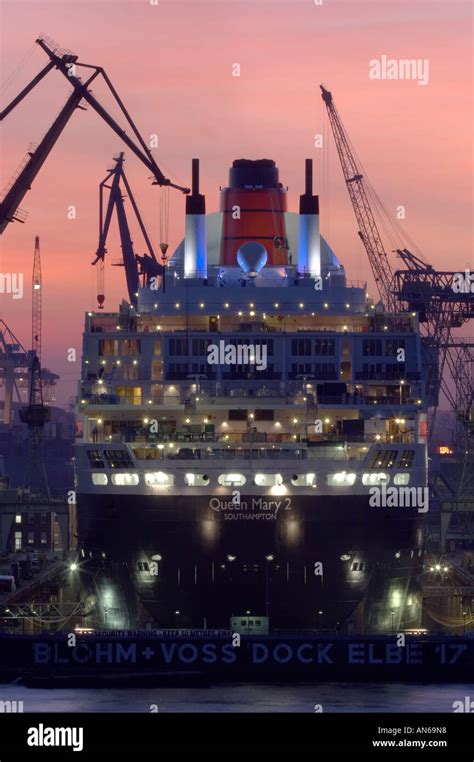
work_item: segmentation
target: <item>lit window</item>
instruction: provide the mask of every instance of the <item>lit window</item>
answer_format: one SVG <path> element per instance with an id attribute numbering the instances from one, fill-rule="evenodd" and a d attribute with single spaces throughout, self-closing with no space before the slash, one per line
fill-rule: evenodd
<path id="1" fill-rule="evenodd" d="M 138 485 L 139 481 L 138 474 L 128 473 L 117 473 L 112 475 L 112 483 L 116 486 L 134 486 Z"/>
<path id="2" fill-rule="evenodd" d="M 33 544 L 34 542 L 34 533 L 32 532 L 28 532 L 28 542 L 29 544 Z"/>
<path id="3" fill-rule="evenodd" d="M 108 483 L 108 478 L 106 474 L 104 473 L 93 473 L 92 476 L 92 483 L 96 486 L 106 486 Z"/>
<path id="4" fill-rule="evenodd" d="M 362 481 L 363 485 L 368 486 L 378 485 L 383 484 L 388 484 L 390 480 L 390 475 L 383 473 L 364 473 L 362 477 Z"/>
<path id="5" fill-rule="evenodd" d="M 47 544 L 47 533 L 45 532 L 41 532 L 41 544 Z"/>
<path id="6" fill-rule="evenodd" d="M 258 486 L 280 486 L 283 482 L 283 478 L 281 474 L 262 474 L 260 473 L 255 475 L 255 484 Z"/>
<path id="7" fill-rule="evenodd" d="M 327 475 L 327 481 L 328 485 L 334 487 L 338 487 L 353 486 L 356 480 L 356 474 L 344 471 Z"/>
<path id="8" fill-rule="evenodd" d="M 145 483 L 149 486 L 174 486 L 174 476 L 160 471 L 157 472 L 153 472 L 145 473 Z"/>
<path id="9" fill-rule="evenodd" d="M 222 486 L 243 486 L 246 482 L 246 477 L 242 474 L 236 473 L 220 474 L 218 478 L 218 483 Z"/>
<path id="10" fill-rule="evenodd" d="M 294 474 L 291 479 L 292 485 L 300 487 L 315 487 L 317 482 L 315 473 L 309 473 L 307 474 Z"/>
<path id="11" fill-rule="evenodd" d="M 208 475 L 204 474 L 187 473 L 185 476 L 185 484 L 188 486 L 204 486 L 208 485 L 210 480 Z"/>
<path id="12" fill-rule="evenodd" d="M 22 520 L 21 514 L 17 514 L 15 517 L 15 523 L 19 524 L 23 521 Z"/>
<path id="13" fill-rule="evenodd" d="M 410 480 L 410 474 L 408 473 L 399 473 L 394 475 L 394 484 L 398 486 L 407 485 L 409 484 Z"/>

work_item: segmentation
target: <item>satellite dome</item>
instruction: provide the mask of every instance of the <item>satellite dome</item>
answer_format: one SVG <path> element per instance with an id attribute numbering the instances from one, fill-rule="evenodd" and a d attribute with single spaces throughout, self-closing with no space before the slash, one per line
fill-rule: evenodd
<path id="1" fill-rule="evenodd" d="M 239 265 L 245 273 L 256 274 L 260 272 L 267 262 L 268 256 L 267 250 L 261 243 L 253 241 L 247 241 L 240 246 L 237 252 L 237 261 Z"/>

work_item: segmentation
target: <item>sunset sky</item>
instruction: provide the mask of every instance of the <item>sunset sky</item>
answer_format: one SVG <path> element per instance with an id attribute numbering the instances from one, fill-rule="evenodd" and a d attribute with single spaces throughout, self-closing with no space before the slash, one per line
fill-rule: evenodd
<path id="1" fill-rule="evenodd" d="M 399 204 L 407 209 L 403 225 L 430 263 L 439 269 L 473 269 L 472 248 L 472 3 L 468 0 L 324 0 L 321 6 L 310 0 L 159 0 L 156 6 L 148 0 L 0 0 L 0 111 L 46 63 L 46 56 L 33 41 L 43 34 L 79 55 L 79 60 L 105 68 L 145 139 L 157 132 L 160 146 L 154 153 L 160 168 L 174 181 L 189 185 L 192 156 L 201 158 L 201 178 L 209 212 L 218 209 L 218 185 L 226 185 L 229 166 L 234 158 L 272 158 L 279 164 L 281 181 L 289 187 L 289 207 L 295 211 L 302 188 L 304 158 L 314 157 L 323 234 L 345 265 L 349 278 L 372 281 L 367 259 L 358 240 L 355 222 L 317 85 L 322 82 L 330 90 L 366 172 L 394 218 Z M 126 151 L 126 169 L 154 243 L 159 244 L 159 189 L 150 185 L 149 173 L 91 108 L 75 113 L 21 205 L 29 212 L 26 224 L 11 224 L 0 239 L 0 271 L 25 273 L 25 297 L 18 301 L 0 293 L 0 315 L 26 346 L 30 347 L 30 282 L 35 234 L 41 237 L 44 290 L 43 321 L 43 364 L 61 375 L 56 397 L 61 405 L 74 393 L 81 363 L 67 363 L 67 348 L 75 347 L 80 358 L 84 311 L 95 307 L 96 274 L 90 263 L 98 243 L 98 187 L 115 153 Z M 59 72 L 54 71 L 2 122 L 1 187 L 14 175 L 31 142 L 38 143 L 68 97 L 71 88 Z M 429 60 L 429 83 L 424 87 L 415 81 L 369 80 L 369 60 L 383 56 L 398 59 L 409 58 Z M 173 250 L 184 234 L 184 196 L 170 190 L 170 245 Z M 126 291 L 122 269 L 107 267 L 105 308 L 114 311 Z M 93 93 L 119 118 L 103 83 L 93 83 Z M 109 261 L 120 256 L 115 223 L 108 245 Z M 314 135 L 320 133 L 329 136 L 324 149 L 314 148 Z M 29 51 L 29 56 L 7 87 L 3 86 Z M 76 205 L 77 220 L 67 220 L 67 207 Z M 234 63 L 241 65 L 240 77 L 231 76 Z M 139 254 L 144 251 L 137 232 L 134 236 Z"/>

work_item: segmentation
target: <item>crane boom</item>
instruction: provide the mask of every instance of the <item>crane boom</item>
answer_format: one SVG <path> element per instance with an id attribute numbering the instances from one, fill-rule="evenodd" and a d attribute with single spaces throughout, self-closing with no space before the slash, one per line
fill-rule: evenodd
<path id="1" fill-rule="evenodd" d="M 154 184 L 172 187 L 188 194 L 189 189 L 173 183 L 162 173 L 150 150 L 143 139 L 106 73 L 101 67 L 79 62 L 76 55 L 69 53 L 60 54 L 46 43 L 44 39 L 38 38 L 36 42 L 50 58 L 49 62 L 19 94 L 0 113 L 1 122 L 52 69 L 57 69 L 62 73 L 73 88 L 73 92 L 36 149 L 29 152 L 29 157 L 12 183 L 5 196 L 0 203 L 0 235 L 12 220 L 23 221 L 18 207 L 55 144 L 76 108 L 83 108 L 80 104 L 82 100 L 86 101 L 142 162 L 152 174 Z M 135 140 L 127 134 L 89 90 L 89 86 L 101 74 L 133 133 Z M 92 73 L 84 83 L 76 74 L 76 70 L 79 66 L 92 70 Z"/>
<path id="2" fill-rule="evenodd" d="M 78 61 L 72 65 L 64 60 L 64 56 L 58 56 L 54 50 L 50 48 L 42 38 L 38 38 L 36 42 L 43 49 L 54 64 L 76 91 L 80 92 L 84 98 L 145 165 L 152 173 L 156 184 L 169 186 L 182 191 L 184 193 L 189 193 L 189 189 L 172 183 L 161 171 L 148 147 L 140 134 L 104 69 L 93 65 L 84 64 Z M 95 69 L 94 77 L 98 74 L 102 75 L 139 143 L 140 147 L 136 145 L 133 141 L 94 96 L 84 85 L 78 77 L 73 73 L 76 66 Z"/>
<path id="3" fill-rule="evenodd" d="M 331 93 L 320 84 L 323 100 L 326 106 L 345 181 L 359 228 L 358 234 L 363 242 L 380 296 L 386 307 L 389 311 L 399 311 L 399 307 L 391 289 L 393 274 L 392 268 L 382 242 L 374 216 L 372 212 L 363 181 L 363 176 L 358 167 L 350 146 L 348 137 L 334 103 Z"/>
<path id="4" fill-rule="evenodd" d="M 42 284 L 41 267 L 40 244 L 40 239 L 36 235 L 35 243 L 33 271 L 32 284 L 32 350 L 41 363 L 42 333 Z"/>
<path id="5" fill-rule="evenodd" d="M 54 62 L 50 61 L 12 101 L 7 105 L 3 111 L 0 111 L 0 123 L 26 96 L 49 72 L 55 66 Z M 73 61 L 77 59 L 74 57 L 69 59 Z"/>
<path id="6" fill-rule="evenodd" d="M 20 203 L 30 188 L 34 180 L 58 139 L 67 123 L 82 99 L 81 92 L 74 91 L 38 146 L 35 150 L 30 152 L 28 159 L 0 204 L 0 235 L 10 222 L 17 219 L 16 212 Z"/>

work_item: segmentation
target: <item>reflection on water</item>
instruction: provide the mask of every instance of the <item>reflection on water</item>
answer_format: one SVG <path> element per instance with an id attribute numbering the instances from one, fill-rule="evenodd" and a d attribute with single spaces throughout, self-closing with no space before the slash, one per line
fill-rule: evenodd
<path id="1" fill-rule="evenodd" d="M 78 688 L 56 689 L 31 689 L 18 684 L 0 685 L 0 701 L 23 701 L 24 712 L 150 712 L 150 705 L 157 705 L 159 712 L 315 712 L 315 705 L 321 705 L 324 712 L 453 712 L 453 701 L 464 701 L 465 696 L 474 696 L 473 687 L 466 684 L 384 684 L 324 683 L 308 685 L 231 683 L 207 688 L 122 688 L 86 689 Z"/>

